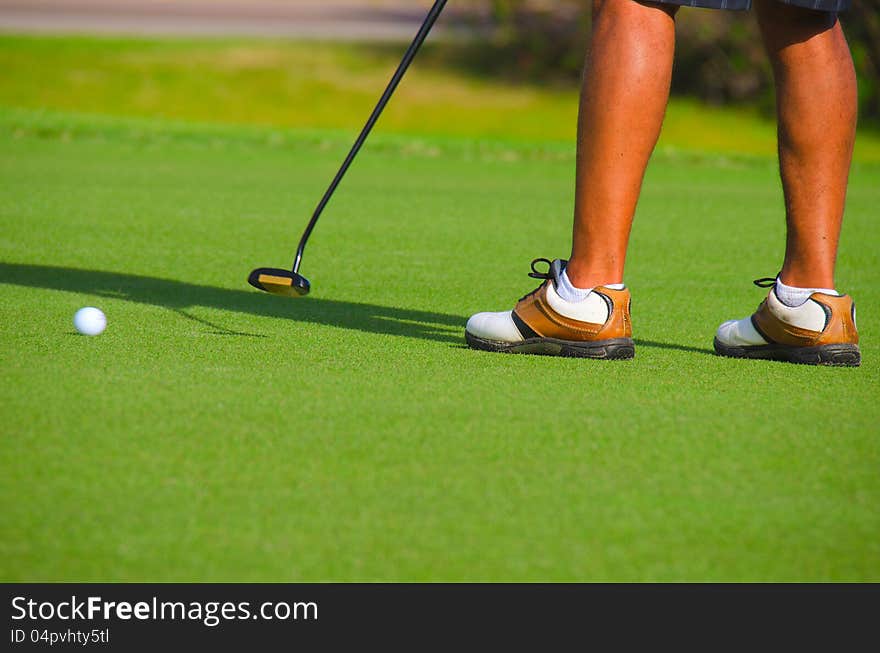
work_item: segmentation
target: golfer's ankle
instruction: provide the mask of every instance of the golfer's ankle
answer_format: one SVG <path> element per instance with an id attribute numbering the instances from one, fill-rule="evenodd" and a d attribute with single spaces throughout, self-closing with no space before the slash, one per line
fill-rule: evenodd
<path id="1" fill-rule="evenodd" d="M 801 288 L 835 288 L 833 270 L 825 270 L 821 269 L 817 266 L 802 266 L 787 264 L 783 266 L 778 278 L 785 284 L 789 286 Z"/>
<path id="2" fill-rule="evenodd" d="M 566 274 L 574 287 L 584 289 L 591 288 L 611 284 L 619 284 L 623 283 L 623 274 L 622 270 L 607 266 L 585 265 L 580 261 L 576 259 L 571 259 L 566 266 Z"/>

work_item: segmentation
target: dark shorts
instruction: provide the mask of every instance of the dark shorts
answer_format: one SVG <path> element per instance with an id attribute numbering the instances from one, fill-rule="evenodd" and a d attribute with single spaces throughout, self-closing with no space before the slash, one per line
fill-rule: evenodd
<path id="1" fill-rule="evenodd" d="M 716 9 L 739 10 L 748 10 L 751 6 L 751 0 L 653 0 L 665 4 Z M 814 10 L 830 12 L 844 12 L 850 7 L 851 0 L 777 0 L 785 4 Z"/>

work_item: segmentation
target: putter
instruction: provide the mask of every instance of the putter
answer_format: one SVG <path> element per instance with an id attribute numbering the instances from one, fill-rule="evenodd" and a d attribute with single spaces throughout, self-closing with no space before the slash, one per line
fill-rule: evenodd
<path id="1" fill-rule="evenodd" d="M 248 280 L 249 284 L 260 290 L 274 294 L 290 297 L 306 296 L 310 291 L 310 282 L 300 274 L 299 270 L 306 244 L 319 218 L 380 116 L 429 33 L 442 12 L 447 0 L 436 0 L 411 44 L 384 92 L 346 158 L 318 205 L 306 227 L 299 243 L 292 269 L 268 268 L 257 268 L 250 273 Z"/>

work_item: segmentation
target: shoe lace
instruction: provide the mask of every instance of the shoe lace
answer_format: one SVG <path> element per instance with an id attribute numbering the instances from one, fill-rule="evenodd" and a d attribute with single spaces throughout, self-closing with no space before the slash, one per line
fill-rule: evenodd
<path id="1" fill-rule="evenodd" d="M 528 276 L 535 279 L 539 279 L 545 281 L 553 278 L 552 271 L 552 261 L 545 258 L 536 258 L 531 263 L 531 271 Z M 522 301 L 529 297 L 539 290 L 543 285 L 543 283 L 536 288 L 522 297 L 518 301 Z M 536 265 L 544 262 L 547 266 L 547 271 L 543 272 L 538 269 Z"/>
<path id="2" fill-rule="evenodd" d="M 528 276 L 537 279 L 547 280 L 552 278 L 551 267 L 552 269 L 552 261 L 545 258 L 536 258 L 531 263 L 531 271 Z M 539 263 L 546 263 L 548 268 L 546 273 L 539 271 L 535 265 Z"/>
<path id="3" fill-rule="evenodd" d="M 776 282 L 776 278 L 765 277 L 754 280 L 753 283 L 754 285 L 760 288 L 770 288 L 774 286 Z M 757 306 L 760 311 L 763 302 Z"/>

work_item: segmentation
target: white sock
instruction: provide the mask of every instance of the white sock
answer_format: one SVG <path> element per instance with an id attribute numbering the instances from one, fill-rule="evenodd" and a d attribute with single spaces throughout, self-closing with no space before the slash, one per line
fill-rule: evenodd
<path id="1" fill-rule="evenodd" d="M 830 295 L 839 296 L 839 293 L 835 289 L 813 288 L 804 288 L 789 286 L 785 284 L 777 277 L 774 291 L 781 302 L 787 306 L 793 308 L 803 305 L 809 299 L 812 294 L 817 292 Z"/>
<path id="2" fill-rule="evenodd" d="M 584 289 L 576 287 L 572 284 L 564 268 L 558 276 L 557 292 L 566 302 L 575 303 L 583 301 L 589 296 L 593 289 L 592 288 Z M 616 290 L 621 290 L 625 288 L 625 284 L 604 284 L 604 287 Z"/>

